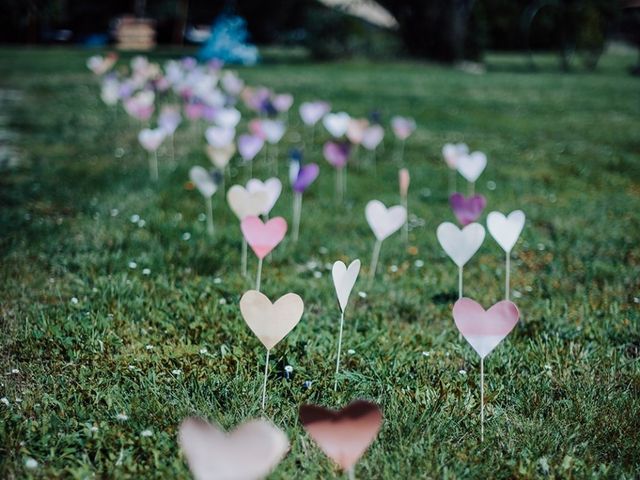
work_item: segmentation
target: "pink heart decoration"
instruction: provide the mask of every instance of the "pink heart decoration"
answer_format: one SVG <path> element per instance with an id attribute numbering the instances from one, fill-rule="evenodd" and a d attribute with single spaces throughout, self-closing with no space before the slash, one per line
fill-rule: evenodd
<path id="1" fill-rule="evenodd" d="M 336 168 L 343 168 L 347 163 L 349 157 L 350 151 L 350 145 L 345 142 L 341 143 L 333 142 L 326 142 L 323 148 L 323 153 L 325 158 L 330 164 Z"/>
<path id="2" fill-rule="evenodd" d="M 449 201 L 451 207 L 459 223 L 463 226 L 465 226 L 476 221 L 481 215 L 486 205 L 486 200 L 484 196 L 478 194 L 473 196 L 467 197 L 460 193 L 455 193 L 450 196 Z"/>
<path id="3" fill-rule="evenodd" d="M 399 185 L 400 193 L 402 197 L 407 197 L 409 187 L 410 183 L 410 175 L 408 169 L 402 168 L 399 172 Z"/>
<path id="4" fill-rule="evenodd" d="M 241 229 L 245 239 L 260 260 L 267 256 L 283 239 L 287 230 L 287 223 L 285 219 L 281 217 L 275 217 L 264 224 L 260 218 L 254 216 L 250 216 L 243 219 L 241 223 Z"/>
<path id="5" fill-rule="evenodd" d="M 453 306 L 453 316 L 457 328 L 476 352 L 483 359 L 510 333 L 519 320 L 519 311 L 515 304 L 507 300 L 500 301 L 485 311 L 481 305 L 468 298 L 461 298 Z"/>
<path id="6" fill-rule="evenodd" d="M 392 129 L 397 138 L 401 140 L 406 140 L 413 132 L 416 128 L 416 123 L 412 118 L 406 117 L 396 116 L 392 118 L 391 123 Z"/>
<path id="7" fill-rule="evenodd" d="M 284 94 L 279 94 L 274 96 L 272 100 L 273 105 L 275 109 L 279 112 L 284 112 L 288 111 L 291 107 L 293 103 L 294 99 L 291 94 L 286 93 Z"/>

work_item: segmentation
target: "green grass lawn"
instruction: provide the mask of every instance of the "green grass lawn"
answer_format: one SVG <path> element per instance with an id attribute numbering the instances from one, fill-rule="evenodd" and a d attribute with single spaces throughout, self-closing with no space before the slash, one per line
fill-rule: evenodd
<path id="1" fill-rule="evenodd" d="M 389 129 L 377 170 L 351 167 L 347 202 L 338 208 L 333 201 L 334 174 L 319 152 L 324 133 L 305 157 L 322 165 L 319 179 L 305 195 L 300 244 L 285 239 L 263 269 L 263 290 L 272 300 L 290 291 L 302 295 L 306 310 L 300 325 L 272 351 L 266 416 L 287 432 L 293 447 L 271 478 L 332 478 L 341 475 L 306 436 L 297 419 L 298 406 L 307 402 L 338 408 L 359 397 L 373 400 L 383 407 L 385 422 L 379 436 L 356 469 L 357 478 L 639 478 L 640 469 L 640 82 L 625 72 L 634 57 L 608 55 L 595 73 L 561 73 L 549 63 L 537 73 L 527 73 L 515 57 L 490 56 L 486 75 L 473 75 L 424 63 L 272 63 L 240 70 L 246 82 L 294 93 L 297 107 L 302 100 L 327 99 L 335 108 L 363 116 L 378 108 L 387 121 L 392 114 L 413 115 L 420 127 L 406 145 L 406 163 L 411 172 L 410 212 L 415 215 L 407 249 L 398 233 L 384 242 L 378 278 L 371 289 L 365 281 L 374 238 L 364 219 L 364 206 L 371 198 L 398 204 L 397 171 Z M 254 284 L 239 274 L 239 225 L 219 191 L 214 198 L 215 239 L 207 237 L 202 196 L 185 188 L 190 166 L 208 164 L 199 130 L 181 126 L 176 137 L 178 164 L 172 171 L 162 150 L 159 184 L 149 183 L 147 161 L 136 140 L 138 126 L 120 110 L 117 117 L 99 101 L 98 85 L 84 65 L 88 51 L 0 49 L 0 138 L 18 152 L 19 164 L 0 173 L 1 326 L 0 347 L 0 463 L 0 478 L 187 478 L 189 474 L 175 439 L 181 419 L 195 413 L 229 428 L 259 415 L 265 350 L 244 323 L 238 308 L 239 297 Z M 438 246 L 434 231 L 440 222 L 454 220 L 447 202 L 448 173 L 439 151 L 447 141 L 461 141 L 486 152 L 490 161 L 476 188 L 488 198 L 487 211 L 524 209 L 528 222 L 512 257 L 512 288 L 523 322 L 486 361 L 486 442 L 479 442 L 479 360 L 455 329 L 450 310 L 457 295 L 456 268 Z M 503 297 L 504 259 L 496 243 L 489 237 L 465 270 L 465 293 L 487 307 Z M 332 390 L 339 315 L 328 264 L 359 257 L 364 266 L 346 315 L 343 365 L 338 393 Z M 292 110 L 291 127 L 281 147 L 281 178 L 285 180 L 284 150 L 298 141 L 301 126 Z M 287 187 L 272 214 L 291 218 L 291 191 Z M 231 183 L 246 183 L 246 170 L 233 167 Z M 258 162 L 253 174 L 264 179 L 268 170 Z M 295 367 L 291 379 L 284 379 L 284 365 Z M 39 462 L 36 469 L 25 468 L 28 458 Z M 257 263 L 250 255 L 250 277 Z"/>

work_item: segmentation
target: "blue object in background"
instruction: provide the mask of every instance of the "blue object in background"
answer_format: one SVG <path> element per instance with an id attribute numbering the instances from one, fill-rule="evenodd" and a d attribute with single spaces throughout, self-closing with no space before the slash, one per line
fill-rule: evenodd
<path id="1" fill-rule="evenodd" d="M 213 59 L 218 59 L 226 63 L 248 65 L 255 65 L 258 61 L 259 57 L 257 47 L 248 42 L 249 35 L 246 26 L 246 22 L 243 18 L 236 15 L 222 13 L 213 23 L 210 37 L 198 53 L 198 58 L 202 61 L 209 61 Z"/>

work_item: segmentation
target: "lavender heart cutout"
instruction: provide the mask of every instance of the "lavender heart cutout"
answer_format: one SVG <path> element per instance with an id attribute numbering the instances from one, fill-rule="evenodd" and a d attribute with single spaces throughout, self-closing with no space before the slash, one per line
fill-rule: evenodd
<path id="1" fill-rule="evenodd" d="M 456 192 L 450 196 L 449 201 L 451 207 L 459 223 L 463 226 L 465 226 L 476 221 L 481 215 L 486 205 L 486 200 L 484 196 L 478 194 L 473 196 L 467 197 L 460 193 Z"/>
<path id="2" fill-rule="evenodd" d="M 350 144 L 346 142 L 326 142 L 323 148 L 323 153 L 325 158 L 330 164 L 336 168 L 343 168 L 347 163 L 349 156 L 351 148 Z"/>

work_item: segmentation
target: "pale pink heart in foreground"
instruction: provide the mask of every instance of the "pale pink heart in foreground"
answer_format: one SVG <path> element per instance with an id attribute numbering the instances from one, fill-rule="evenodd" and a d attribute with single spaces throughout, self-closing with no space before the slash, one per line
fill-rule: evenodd
<path id="1" fill-rule="evenodd" d="M 268 215 L 277 201 L 282 191 L 282 183 L 278 178 L 272 177 L 263 182 L 257 179 L 250 179 L 246 185 L 247 192 L 252 193 L 262 191 L 266 193 L 269 199 L 267 203 L 265 203 L 263 211 L 261 213 L 265 215 Z"/>
<path id="2" fill-rule="evenodd" d="M 399 182 L 400 194 L 403 198 L 407 196 L 410 183 L 410 175 L 408 169 L 402 168 L 399 172 Z"/>
<path id="3" fill-rule="evenodd" d="M 299 295 L 292 293 L 285 294 L 272 304 L 268 297 L 255 290 L 248 290 L 242 297 L 240 301 L 240 309 L 243 317 L 248 326 L 265 347 L 270 350 L 278 343 L 299 323 L 304 311 L 304 303 Z"/>
<path id="4" fill-rule="evenodd" d="M 382 425 L 382 413 L 377 405 L 363 400 L 356 400 L 340 411 L 335 411 L 313 405 L 304 405 L 300 407 L 299 417 L 304 429 L 326 455 L 330 458 L 344 471 L 352 469 L 375 439 Z"/>
<path id="5" fill-rule="evenodd" d="M 498 302 L 486 311 L 476 302 L 468 298 L 461 298 L 453 306 L 453 316 L 457 328 L 476 352 L 483 359 L 510 333 L 519 320 L 519 311 L 515 304 L 507 300 Z"/>
<path id="6" fill-rule="evenodd" d="M 330 106 L 327 102 L 319 101 L 313 102 L 305 102 L 300 105 L 299 109 L 299 113 L 302 120 L 307 126 L 313 126 L 325 115 L 330 111 Z"/>
<path id="7" fill-rule="evenodd" d="M 383 139 L 384 137 L 384 128 L 380 125 L 372 125 L 363 132 L 363 136 L 362 138 L 361 145 L 368 150 L 372 151 L 376 149 Z"/>
<path id="8" fill-rule="evenodd" d="M 472 223 L 464 227 L 462 230 L 452 223 L 448 222 L 444 222 L 437 227 L 437 237 L 439 242 L 443 249 L 458 267 L 463 267 L 474 255 L 483 243 L 485 236 L 485 230 L 483 226 L 477 223 Z"/>
<path id="9" fill-rule="evenodd" d="M 329 113 L 323 117 L 323 124 L 327 131 L 335 138 L 339 138 L 346 134 L 349 124 L 350 120 L 350 116 L 345 112 L 340 112 L 336 113 Z"/>
<path id="10" fill-rule="evenodd" d="M 332 267 L 332 277 L 340 308 L 344 312 L 346 308 L 350 294 L 357 278 L 359 273 L 361 264 L 359 259 L 355 259 L 348 267 L 341 261 L 336 261 Z"/>
<path id="11" fill-rule="evenodd" d="M 219 148 L 228 146 L 229 144 L 233 143 L 235 135 L 235 128 L 212 126 L 207 128 L 205 132 L 205 137 L 207 141 L 211 146 Z"/>
<path id="12" fill-rule="evenodd" d="M 486 167 L 487 162 L 487 158 L 485 154 L 481 152 L 474 152 L 467 155 L 463 155 L 458 158 L 457 167 L 459 173 L 468 181 L 473 183 L 477 180 Z"/>
<path id="13" fill-rule="evenodd" d="M 458 159 L 468 154 L 468 147 L 465 143 L 451 144 L 449 143 L 444 145 L 442 152 L 445 162 L 450 169 L 456 169 L 458 164 Z"/>
<path id="14" fill-rule="evenodd" d="M 520 209 L 512 212 L 506 217 L 501 213 L 496 211 L 490 212 L 487 218 L 487 228 L 492 236 L 505 252 L 510 252 L 517 241 L 523 229 L 525 221 L 525 214 Z"/>
<path id="15" fill-rule="evenodd" d="M 179 443 L 195 480 L 256 480 L 265 478 L 280 462 L 289 450 L 289 443 L 286 434 L 268 421 L 263 419 L 249 421 L 239 426 L 233 431 L 226 433 L 217 427 L 199 418 L 191 418 L 183 420 L 179 432 Z"/>
<path id="16" fill-rule="evenodd" d="M 415 121 L 411 118 L 398 116 L 394 116 L 391 121 L 392 130 L 397 138 L 401 140 L 406 140 L 413 132 L 416 128 Z"/>
<path id="17" fill-rule="evenodd" d="M 287 223 L 285 219 L 281 217 L 276 217 L 265 223 L 257 216 L 250 216 L 245 218 L 241 222 L 241 229 L 245 239 L 258 258 L 262 259 L 267 255 L 283 240 L 287 230 Z"/>
<path id="18" fill-rule="evenodd" d="M 163 129 L 159 128 L 155 129 L 144 129 L 139 132 L 138 139 L 143 148 L 149 152 L 153 152 L 157 151 L 160 146 L 165 138 L 166 135 Z"/>
<path id="19" fill-rule="evenodd" d="M 405 223 L 407 216 L 406 210 L 403 206 L 399 205 L 388 208 L 381 202 L 377 200 L 372 200 L 366 205 L 365 214 L 367 221 L 378 241 L 382 241 L 389 236 L 401 228 Z"/>

